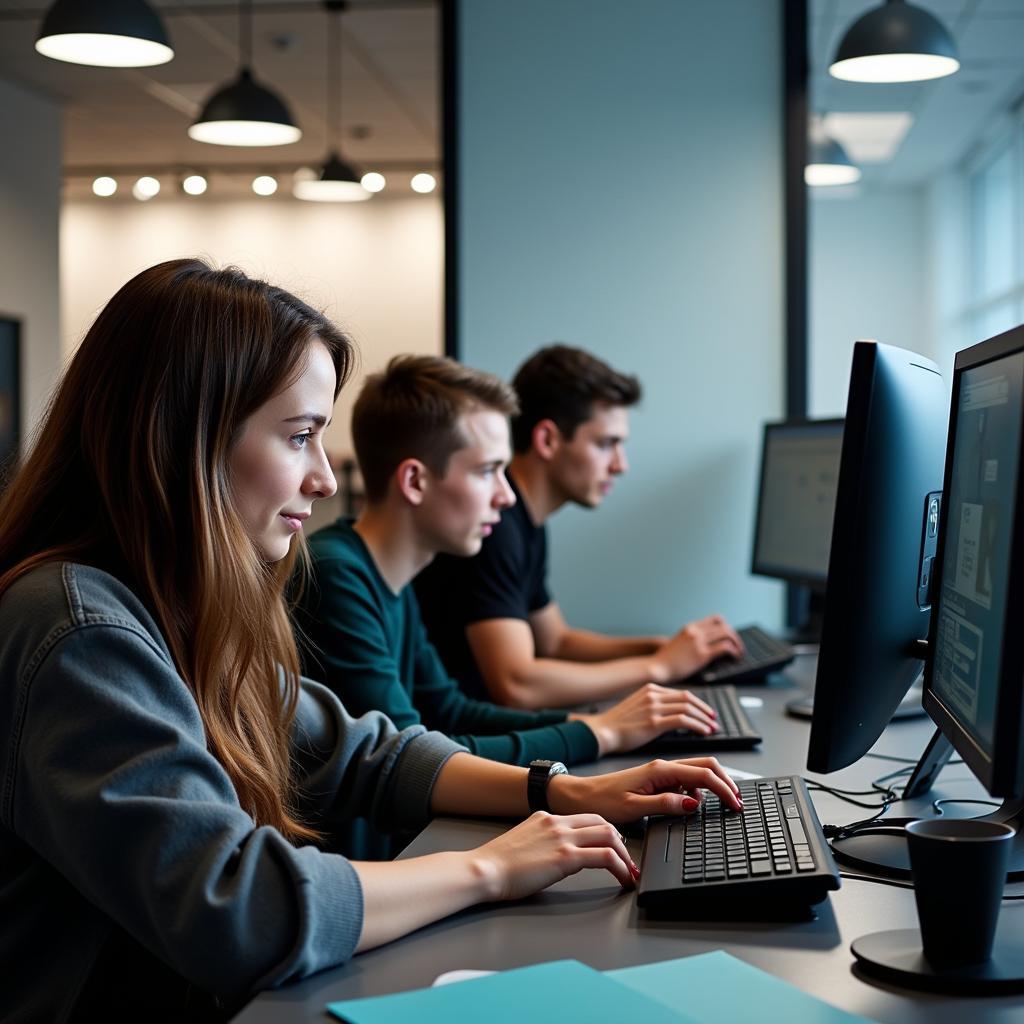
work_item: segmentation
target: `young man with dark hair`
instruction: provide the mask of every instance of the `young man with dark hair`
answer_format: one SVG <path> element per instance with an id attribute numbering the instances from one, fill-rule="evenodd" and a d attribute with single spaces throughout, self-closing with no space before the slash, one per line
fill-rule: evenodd
<path id="1" fill-rule="evenodd" d="M 478 755 L 521 766 L 541 757 L 574 764 L 641 745 L 670 729 L 689 728 L 705 734 L 716 730 L 713 710 L 691 694 L 652 685 L 642 689 L 604 713 L 567 715 L 564 711 L 522 711 L 468 698 L 445 670 L 423 628 L 411 579 L 441 551 L 459 559 L 474 555 L 514 499 L 503 472 L 510 455 L 507 417 L 517 409 L 514 392 L 498 378 L 441 358 L 405 356 L 393 359 L 384 372 L 369 377 L 353 409 L 352 434 L 366 494 L 366 507 L 355 523 L 342 518 L 310 538 L 314 582 L 307 588 L 298 622 L 305 637 L 306 672 L 334 689 L 352 715 L 381 710 L 401 728 L 418 723 L 451 735 Z M 360 856 L 391 852 L 365 832 L 349 837 L 348 847 L 359 845 Z"/>
<path id="2" fill-rule="evenodd" d="M 440 557 L 415 581 L 428 632 L 449 670 L 472 695 L 519 708 L 573 706 L 585 701 L 607 698 L 645 683 L 666 683 L 689 676 L 720 655 L 741 655 L 743 647 L 736 632 L 717 614 L 688 625 L 672 637 L 613 637 L 570 627 L 547 590 L 547 519 L 566 503 L 596 508 L 628 466 L 624 447 L 628 434 L 628 409 L 642 397 L 640 383 L 580 349 L 557 345 L 540 350 L 521 367 L 513 381 L 521 409 L 511 423 L 515 451 L 508 473 L 517 501 L 502 517 L 476 557 L 467 560 Z"/>

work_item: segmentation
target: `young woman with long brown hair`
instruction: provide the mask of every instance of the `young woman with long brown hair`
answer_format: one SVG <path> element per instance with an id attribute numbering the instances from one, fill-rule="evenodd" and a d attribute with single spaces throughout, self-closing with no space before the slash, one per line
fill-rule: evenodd
<path id="1" fill-rule="evenodd" d="M 335 491 L 321 436 L 353 358 L 352 344 L 328 320 L 288 293 L 234 271 L 180 259 L 153 267 L 126 284 L 99 315 L 59 385 L 30 453 L 0 502 L 0 1016 L 11 1021 L 136 1017 L 161 1020 L 217 1018 L 258 990 L 328 967 L 477 901 L 522 897 L 584 867 L 602 867 L 628 887 L 637 873 L 612 822 L 693 808 L 695 788 L 708 786 L 736 806 L 736 789 L 714 761 L 662 762 L 591 779 L 556 776 L 546 790 L 552 814 L 539 813 L 481 848 L 389 863 L 355 863 L 319 848 L 335 823 L 366 815 L 381 829 L 418 827 L 434 813 L 516 816 L 528 814 L 527 770 L 476 759 L 445 738 L 416 727 L 399 732 L 380 714 L 352 720 L 329 691 L 301 677 L 282 590 L 303 551 L 300 528 L 314 501 Z"/>

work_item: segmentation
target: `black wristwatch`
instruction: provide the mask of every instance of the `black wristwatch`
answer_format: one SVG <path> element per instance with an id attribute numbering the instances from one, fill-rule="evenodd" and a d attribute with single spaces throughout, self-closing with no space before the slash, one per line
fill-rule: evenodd
<path id="1" fill-rule="evenodd" d="M 541 811 L 550 811 L 547 796 L 547 789 L 551 779 L 557 775 L 568 774 L 566 766 L 561 762 L 546 760 L 535 760 L 530 762 L 527 787 L 527 795 L 530 812 Z"/>

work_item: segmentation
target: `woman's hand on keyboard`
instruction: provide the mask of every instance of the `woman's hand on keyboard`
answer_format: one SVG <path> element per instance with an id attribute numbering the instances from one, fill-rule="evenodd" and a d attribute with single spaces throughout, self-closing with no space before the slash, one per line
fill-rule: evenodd
<path id="1" fill-rule="evenodd" d="M 469 860 L 472 866 L 471 874 L 483 882 L 483 890 L 479 898 L 494 900 L 509 900 L 527 896 L 585 868 L 607 869 L 623 887 L 631 887 L 639 874 L 617 829 L 602 817 L 593 813 L 559 815 L 538 811 L 521 823 L 483 846 L 459 855 Z"/>
<path id="2" fill-rule="evenodd" d="M 686 678 L 703 668 L 710 662 L 721 656 L 741 657 L 743 653 L 743 644 L 735 630 L 719 615 L 713 615 L 686 625 L 651 656 L 651 675 L 655 682 L 664 683 Z"/>
<path id="3" fill-rule="evenodd" d="M 715 711 L 692 693 L 649 683 L 608 710 L 600 713 L 570 715 L 572 719 L 584 721 L 595 735 L 598 743 L 599 756 L 620 751 L 628 751 L 649 742 L 669 730 L 686 729 L 701 735 L 709 735 L 718 730 Z"/>
<path id="4" fill-rule="evenodd" d="M 706 789 L 718 795 L 728 807 L 739 810 L 742 806 L 738 787 L 714 757 L 703 757 L 677 761 L 659 760 L 618 772 L 595 776 L 558 775 L 552 778 L 548 787 L 548 800 L 552 810 L 562 815 L 585 811 L 595 812 L 612 822 L 630 822 L 650 814 L 677 815 L 693 812 L 700 803 L 700 790 Z"/>

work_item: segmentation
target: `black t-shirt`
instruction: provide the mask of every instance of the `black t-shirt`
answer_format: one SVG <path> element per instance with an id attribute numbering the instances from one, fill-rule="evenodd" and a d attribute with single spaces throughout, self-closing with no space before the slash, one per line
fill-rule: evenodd
<path id="1" fill-rule="evenodd" d="M 533 524 L 514 484 L 516 504 L 503 512 L 491 535 L 484 539 L 481 551 L 471 559 L 441 554 L 415 579 L 414 584 L 422 615 L 430 640 L 440 654 L 448 672 L 469 695 L 477 699 L 491 699 L 478 670 L 466 639 L 465 630 L 469 624 L 490 619 L 511 618 L 527 621 L 529 614 L 546 606 L 551 601 L 546 587 L 547 565 L 547 541 L 545 527 Z"/>

